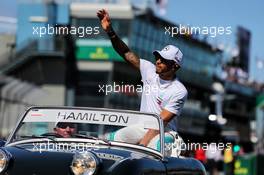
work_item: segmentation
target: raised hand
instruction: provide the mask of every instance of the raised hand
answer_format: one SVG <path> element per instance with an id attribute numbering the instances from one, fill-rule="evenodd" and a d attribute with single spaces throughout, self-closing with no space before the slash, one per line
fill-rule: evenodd
<path id="1" fill-rule="evenodd" d="M 104 9 L 102 9 L 98 11 L 97 14 L 98 18 L 100 19 L 101 25 L 104 31 L 108 32 L 111 28 L 111 23 L 110 18 L 108 12 Z"/>

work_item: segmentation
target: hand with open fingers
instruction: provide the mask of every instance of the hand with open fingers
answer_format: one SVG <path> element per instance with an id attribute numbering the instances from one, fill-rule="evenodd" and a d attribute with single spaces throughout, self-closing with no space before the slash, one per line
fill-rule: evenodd
<path id="1" fill-rule="evenodd" d="M 111 23 L 110 19 L 109 14 L 105 9 L 102 9 L 98 11 L 97 14 L 98 18 L 100 19 L 101 25 L 104 31 L 105 30 L 107 33 L 111 28 Z"/>

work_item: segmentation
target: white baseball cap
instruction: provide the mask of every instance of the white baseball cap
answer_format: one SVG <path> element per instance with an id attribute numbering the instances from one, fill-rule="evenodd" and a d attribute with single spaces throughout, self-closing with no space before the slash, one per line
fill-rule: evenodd
<path id="1" fill-rule="evenodd" d="M 179 48 L 173 45 L 168 45 L 164 47 L 161 51 L 157 50 L 153 51 L 154 56 L 155 55 L 158 54 L 163 58 L 167 60 L 172 60 L 176 62 L 179 66 L 182 66 L 183 61 L 182 56 L 183 58 L 183 55 Z"/>

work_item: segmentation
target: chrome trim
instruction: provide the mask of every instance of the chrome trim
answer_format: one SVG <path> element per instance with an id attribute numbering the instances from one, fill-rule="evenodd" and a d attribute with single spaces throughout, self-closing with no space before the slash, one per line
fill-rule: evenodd
<path id="1" fill-rule="evenodd" d="M 164 138 L 165 137 L 164 128 L 163 121 L 160 121 L 159 119 L 160 127 L 160 137 L 161 147 L 159 148 L 161 148 L 160 152 L 161 150 L 161 155 L 163 155 L 162 158 L 163 160 L 165 156 L 165 152 L 164 148 L 165 150 L 164 145 L 165 145 L 164 141 L 165 143 Z"/>
<path id="2" fill-rule="evenodd" d="M 19 127 L 20 127 L 21 123 L 26 115 L 30 110 L 32 108 L 27 108 L 29 109 L 26 109 L 24 113 L 21 115 L 20 116 L 18 121 L 16 125 L 15 126 L 15 127 L 11 133 L 10 134 L 5 144 L 5 146 L 9 144 L 10 141 L 11 143 L 11 139 L 12 140 L 14 135 Z"/>
<path id="3" fill-rule="evenodd" d="M 53 139 L 57 142 L 78 142 L 87 143 L 91 143 L 95 144 L 94 147 L 98 146 L 99 147 L 119 146 L 121 146 L 120 147 L 137 149 L 141 151 L 146 151 L 150 153 L 154 154 L 160 158 L 162 158 L 163 157 L 161 153 L 160 152 L 150 148 L 141 146 L 140 145 L 136 145 L 120 142 L 116 142 L 112 141 L 111 140 L 110 145 L 106 144 L 104 141 L 100 140 L 93 140 L 89 139 L 71 138 L 55 138 Z M 48 141 L 53 142 L 53 141 L 47 138 L 33 138 L 35 139 L 30 139 L 18 141 L 9 144 L 6 146 L 16 146 L 20 144 L 26 144 L 38 142 L 44 142 Z M 98 144 L 99 141 L 102 144 Z"/>
<path id="4" fill-rule="evenodd" d="M 115 142 L 111 142 L 111 145 L 116 146 L 121 146 L 131 148 L 142 150 L 150 152 L 160 157 L 161 158 L 163 158 L 163 156 L 160 152 L 150 148 L 138 145 L 128 144 L 129 143 Z"/>
<path id="5" fill-rule="evenodd" d="M 81 142 L 90 143 L 92 142 L 96 144 L 96 143 L 101 142 L 103 144 L 107 145 L 104 141 L 100 140 L 85 139 L 79 138 L 54 138 L 56 144 L 56 142 Z M 22 140 L 10 143 L 7 145 L 5 146 L 15 146 L 21 144 L 25 144 L 29 143 L 38 142 L 48 141 L 52 142 L 54 141 L 48 138 L 34 138 L 30 139 Z"/>

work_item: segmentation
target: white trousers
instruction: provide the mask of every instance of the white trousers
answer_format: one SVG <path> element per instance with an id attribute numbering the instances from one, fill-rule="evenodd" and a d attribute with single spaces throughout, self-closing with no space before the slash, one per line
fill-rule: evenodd
<path id="1" fill-rule="evenodd" d="M 134 126 L 128 126 L 111 133 L 108 133 L 105 138 L 109 140 L 123 142 L 133 144 L 139 144 L 140 141 L 144 136 L 147 133 L 148 129 L 145 129 L 136 125 L 132 125 Z M 165 144 L 165 155 L 168 156 L 178 157 L 180 155 L 181 149 L 181 145 L 183 141 L 176 131 L 168 130 L 170 131 L 165 131 L 165 136 L 164 140 Z M 147 147 L 160 151 L 160 135 L 158 135 L 153 138 L 147 146 Z"/>

